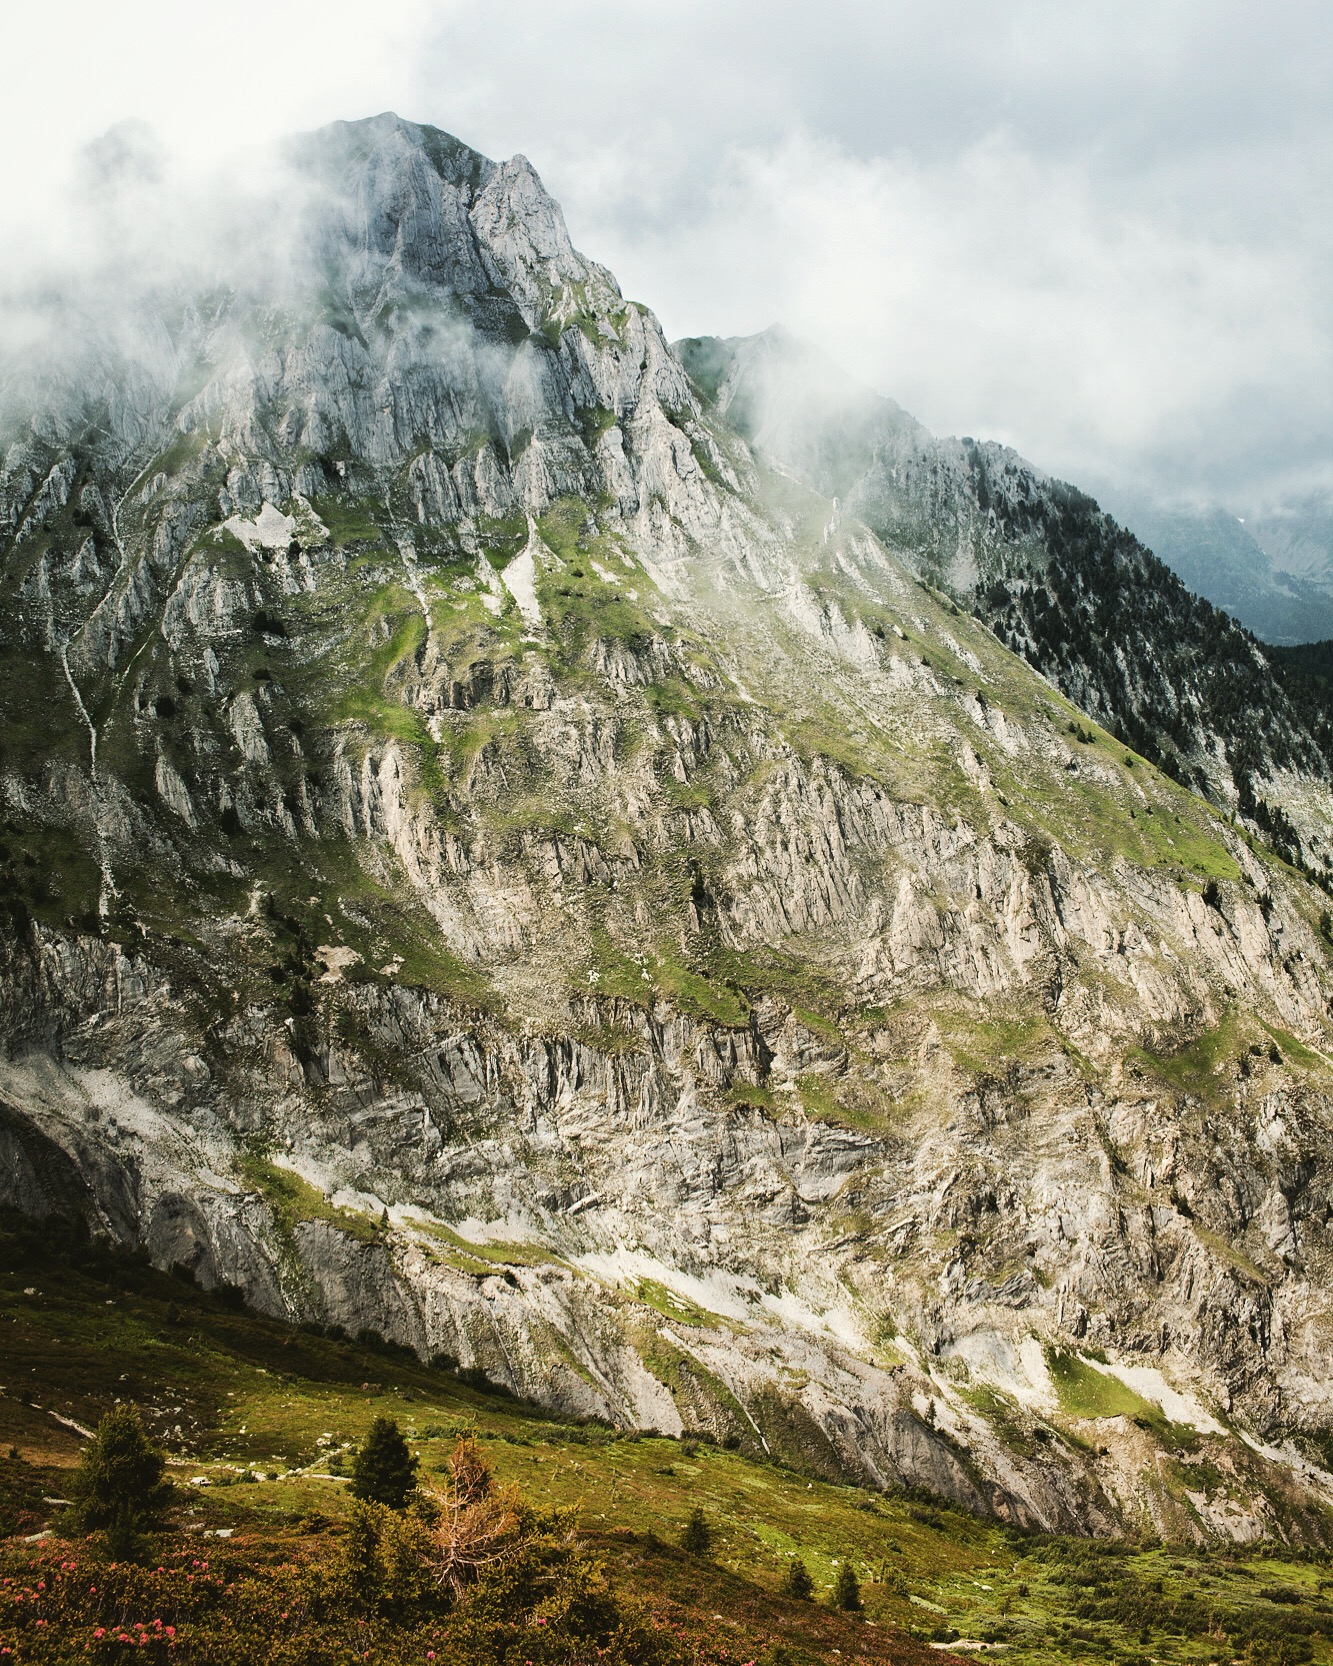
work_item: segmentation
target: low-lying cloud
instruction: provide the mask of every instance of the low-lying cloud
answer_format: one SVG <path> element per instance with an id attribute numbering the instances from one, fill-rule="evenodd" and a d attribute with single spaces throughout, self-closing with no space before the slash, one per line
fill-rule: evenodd
<path id="1" fill-rule="evenodd" d="M 796 3 L 570 0 L 556 8 L 529 0 L 385 0 L 372 15 L 347 0 L 238 1 L 224 13 L 135 0 L 113 9 L 59 1 L 16 22 L 15 60 L 38 62 L 59 38 L 62 74 L 11 78 L 0 126 L 8 164 L 0 197 L 0 272 L 142 267 L 157 239 L 210 256 L 202 225 L 226 228 L 228 195 L 251 199 L 257 157 L 280 133 L 385 109 L 442 126 L 493 155 L 527 152 L 564 205 L 576 240 L 658 310 L 670 333 L 746 333 L 780 320 L 939 430 L 1005 438 L 1041 465 L 1081 480 L 1114 480 L 1243 506 L 1333 482 L 1333 107 L 1333 13 L 1315 0 L 1180 0 L 1093 8 L 1036 0 L 1000 7 L 977 0 L 833 0 L 819 8 Z M 120 136 L 118 205 L 109 211 L 77 150 L 125 117 L 148 123 L 157 142 Z M 178 226 L 158 208 L 126 213 L 135 193 L 159 203 L 166 184 L 192 206 Z"/>
<path id="2" fill-rule="evenodd" d="M 1327 461 L 1333 369 L 1325 273 L 1307 252 L 1164 222 L 1136 205 L 1106 202 L 1079 167 L 1034 156 L 1004 138 L 984 140 L 960 156 L 925 163 L 906 155 L 862 160 L 804 132 L 771 147 L 734 150 L 719 169 L 691 235 L 643 228 L 621 264 L 654 273 L 659 309 L 679 328 L 740 333 L 772 318 L 822 345 L 851 371 L 890 394 L 935 429 L 1007 440 L 1053 470 L 1192 485 L 1207 492 L 1263 490 L 1267 482 L 1318 469 Z"/>

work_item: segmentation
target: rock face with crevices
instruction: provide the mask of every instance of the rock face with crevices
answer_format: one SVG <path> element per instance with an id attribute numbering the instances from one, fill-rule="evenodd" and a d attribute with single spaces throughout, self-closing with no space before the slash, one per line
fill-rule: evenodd
<path id="1" fill-rule="evenodd" d="M 1309 881 L 1070 702 L 947 595 L 817 468 L 776 467 L 605 272 L 572 249 L 559 211 L 526 161 L 492 164 L 445 135 L 386 116 L 313 134 L 289 153 L 297 259 L 192 300 L 146 292 L 139 337 L 91 347 L 41 403 L 33 365 L 7 379 L 1 472 L 0 1154 L 3 1201 L 35 1215 L 69 1212 L 272 1313 L 384 1335 L 566 1411 L 675 1433 L 699 1429 L 833 1477 L 922 1486 L 1008 1520 L 1064 1530 L 1326 1538 L 1332 1086 L 1327 915 Z M 1295 771 L 1306 850 L 1326 810 L 1322 776 Z"/>

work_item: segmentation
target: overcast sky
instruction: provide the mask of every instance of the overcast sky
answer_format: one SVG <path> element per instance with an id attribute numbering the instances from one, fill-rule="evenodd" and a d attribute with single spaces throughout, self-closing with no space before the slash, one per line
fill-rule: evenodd
<path id="1" fill-rule="evenodd" d="M 1238 511 L 1333 479 L 1333 11 L 1327 0 L 1005 0 L 823 0 L 819 5 L 743 0 L 234 0 L 185 8 L 176 0 L 50 0 L 9 12 L 1 122 L 0 239 L 29 241 L 69 176 L 75 150 L 126 117 L 151 123 L 178 168 L 203 179 L 233 152 L 298 128 L 387 109 L 446 128 L 495 157 L 524 151 L 563 203 L 576 242 L 658 312 L 670 334 L 751 332 L 779 320 L 940 431 L 1006 439 L 1039 464 L 1083 482 L 1114 481 L 1218 498 Z"/>

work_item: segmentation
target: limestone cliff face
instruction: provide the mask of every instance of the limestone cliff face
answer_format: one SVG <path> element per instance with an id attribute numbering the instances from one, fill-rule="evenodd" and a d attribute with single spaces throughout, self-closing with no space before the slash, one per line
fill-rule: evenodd
<path id="1" fill-rule="evenodd" d="M 3 468 L 3 908 L 0 1133 L 4 1200 L 33 1214 L 72 1210 L 270 1311 L 385 1334 L 566 1409 L 672 1431 L 701 1427 L 831 1474 L 922 1485 L 1017 1521 L 1102 1531 L 1149 1518 L 1173 1532 L 1320 1536 L 1333 1483 L 1319 1465 L 1333 1417 L 1323 1372 L 1330 1248 L 1329 954 L 1318 893 L 1249 837 L 1095 725 L 819 487 L 801 485 L 722 422 L 646 313 L 579 254 L 528 163 L 493 164 L 438 132 L 382 117 L 316 134 L 294 150 L 303 261 L 272 281 L 160 314 L 131 370 L 88 385 L 81 421 L 60 401 L 10 417 Z"/>

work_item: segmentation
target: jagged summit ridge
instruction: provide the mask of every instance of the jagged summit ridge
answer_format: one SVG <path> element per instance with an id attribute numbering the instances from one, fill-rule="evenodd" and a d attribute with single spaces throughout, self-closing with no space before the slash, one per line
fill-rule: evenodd
<path id="1" fill-rule="evenodd" d="M 139 428 L 138 442 L 108 459 L 120 475 L 169 436 L 209 436 L 229 466 L 228 509 L 257 510 L 267 484 L 275 498 L 331 485 L 337 465 L 383 470 L 411 458 L 416 465 L 406 484 L 416 515 L 442 519 L 543 508 L 563 491 L 610 492 L 624 513 L 637 514 L 644 498 L 664 489 L 686 502 L 701 473 L 665 412 L 687 422 L 697 415 L 689 385 L 648 309 L 624 302 L 611 275 L 573 250 L 562 215 L 525 158 L 494 164 L 438 131 L 384 116 L 322 130 L 292 146 L 295 168 L 299 255 L 283 272 L 264 271 L 185 315 L 164 350 L 165 323 L 139 333 L 139 362 L 85 365 L 88 385 L 109 371 L 114 402 L 131 401 L 114 426 Z M 30 439 L 9 452 L 8 523 L 31 493 L 41 449 Z M 13 427 L 30 430 L 31 410 L 13 413 Z M 275 317 L 267 286 L 277 290 L 283 304 Z"/>
<path id="2" fill-rule="evenodd" d="M 312 286 L 320 285 L 322 303 L 295 346 L 280 347 L 277 362 L 245 355 L 180 415 L 178 428 L 218 413 L 223 436 L 280 464 L 296 449 L 384 469 L 409 456 L 418 460 L 409 485 L 420 517 L 429 494 L 432 518 L 543 508 L 564 490 L 611 491 L 628 514 L 640 506 L 635 477 L 642 453 L 655 451 L 663 411 L 694 414 L 688 385 L 647 309 L 625 303 L 611 275 L 573 250 L 561 212 L 525 158 L 493 164 L 435 130 L 383 117 L 312 136 L 298 151 L 303 164 L 326 188 L 311 206 Z M 317 489 L 314 464 L 304 481 Z"/>

